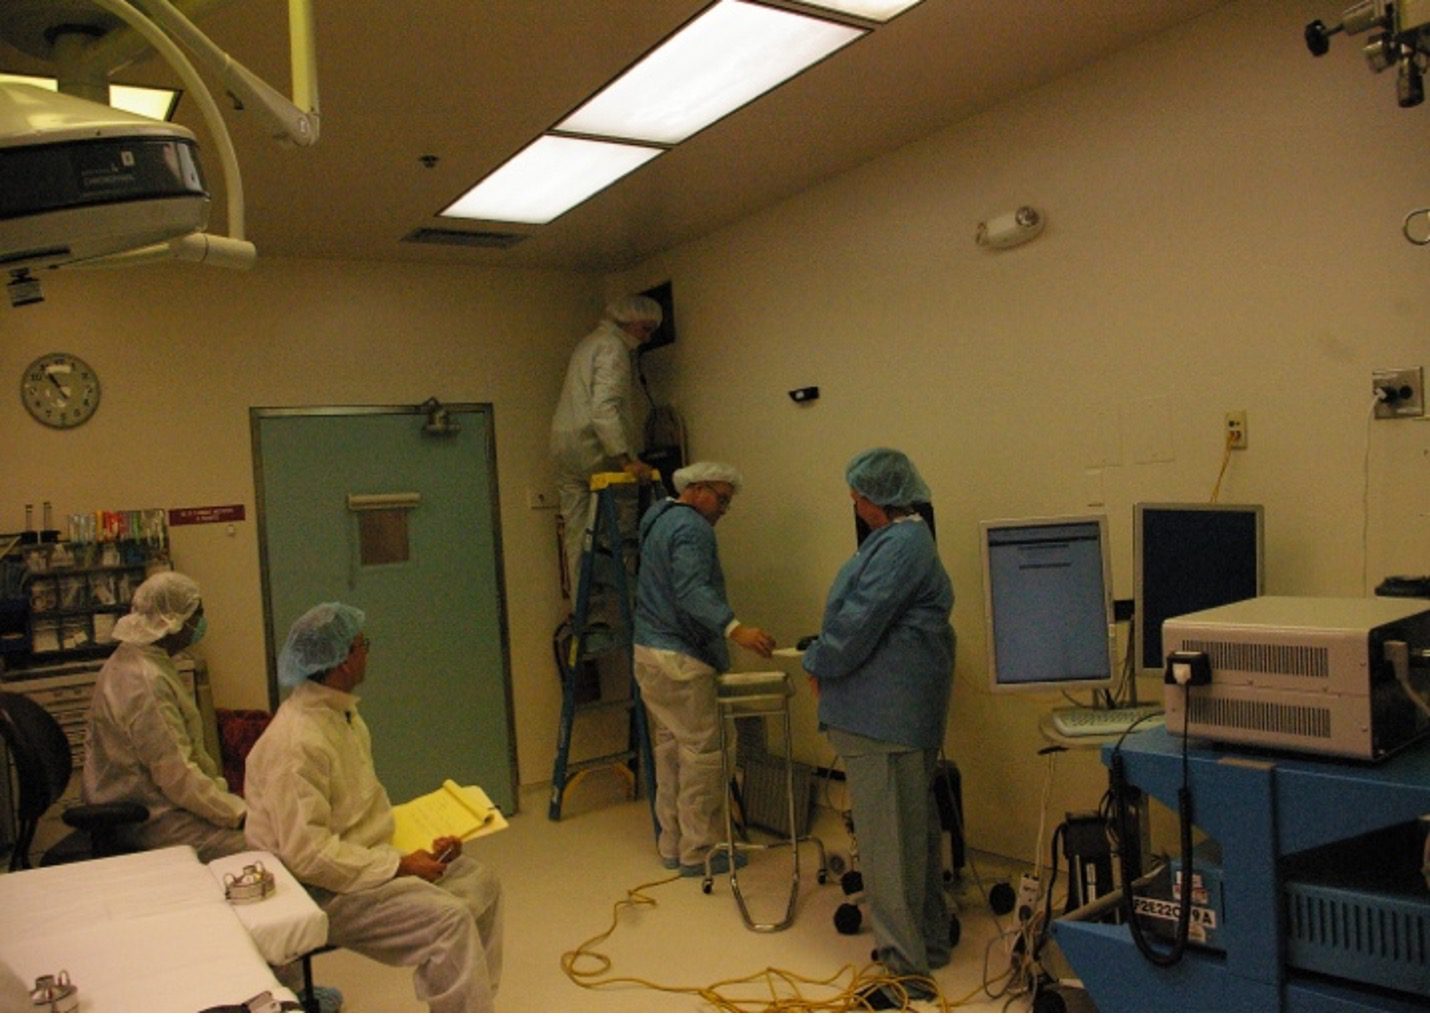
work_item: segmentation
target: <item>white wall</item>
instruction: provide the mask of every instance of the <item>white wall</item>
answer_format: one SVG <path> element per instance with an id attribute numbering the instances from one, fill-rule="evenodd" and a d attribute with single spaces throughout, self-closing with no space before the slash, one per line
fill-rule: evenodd
<path id="1" fill-rule="evenodd" d="M 957 674 L 947 748 L 963 769 L 970 841 L 1021 858 L 1032 854 L 1044 774 L 1036 718 L 1058 700 L 994 697 L 987 691 L 976 521 L 991 518 L 1105 510 L 1113 533 L 1116 596 L 1131 598 L 1131 506 L 1138 500 L 1207 500 L 1219 474 L 1224 412 L 1247 411 L 1250 448 L 1235 454 L 1221 487 L 1221 501 L 1265 503 L 1269 593 L 1359 595 L 1388 573 L 1430 573 L 1430 423 L 1368 423 L 1371 370 L 1430 361 L 1423 298 L 1430 280 L 1430 254 L 1400 237 L 1405 212 L 1430 200 L 1424 141 L 1430 108 L 1397 109 L 1392 78 L 1369 73 L 1355 43 L 1338 36 L 1328 57 L 1313 61 L 1300 40 L 1305 22 L 1328 15 L 1326 3 L 1235 3 L 1137 48 L 1046 86 L 650 262 L 613 281 L 634 288 L 671 277 L 680 338 L 649 361 L 653 382 L 685 414 L 693 457 L 732 460 L 749 482 L 719 531 L 735 611 L 788 641 L 816 629 L 827 585 L 854 542 L 843 464 L 860 448 L 883 443 L 909 451 L 934 490 L 940 551 L 956 585 Z M 1026 202 L 1046 210 L 1048 229 L 1030 246 L 995 254 L 973 246 L 975 223 Z M 1094 752 L 1059 757 L 1052 813 L 1095 808 L 1106 778 Z M 807 700 L 800 703 L 802 754 L 828 761 Z M 817 383 L 819 402 L 796 407 L 785 391 Z"/>
<path id="2" fill-rule="evenodd" d="M 255 406 L 415 404 L 433 395 L 446 402 L 490 402 L 493 407 L 520 773 L 527 782 L 546 778 L 553 754 L 560 699 L 549 638 L 563 610 L 558 591 L 553 512 L 528 509 L 527 488 L 555 489 L 546 453 L 548 428 L 569 351 L 602 309 L 599 280 L 579 274 L 264 259 L 248 274 L 173 264 L 141 269 L 47 273 L 44 304 L 0 311 L 0 378 L 10 379 L 12 398 L 0 400 L 0 532 L 21 529 L 24 503 L 51 500 L 61 525 L 70 511 L 242 504 L 247 516 L 230 537 L 221 524 L 173 528 L 175 564 L 200 582 L 210 623 L 204 644 L 218 706 L 260 708 L 268 706 L 248 408 Z M 23 368 L 36 356 L 58 350 L 79 354 L 99 372 L 103 391 L 93 420 L 73 431 L 53 431 L 32 421 L 14 394 Z M 401 660 L 375 656 L 369 678 L 400 674 Z"/>

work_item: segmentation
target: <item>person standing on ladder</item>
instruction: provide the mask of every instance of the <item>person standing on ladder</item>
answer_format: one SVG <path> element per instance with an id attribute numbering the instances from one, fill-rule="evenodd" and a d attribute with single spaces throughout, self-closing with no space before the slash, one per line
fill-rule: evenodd
<path id="1" fill-rule="evenodd" d="M 562 392 L 552 421 L 550 447 L 556 471 L 560 513 L 564 527 L 564 556 L 574 598 L 578 580 L 585 533 L 590 523 L 593 500 L 589 485 L 593 473 L 623 471 L 645 480 L 652 469 L 636 455 L 636 414 L 633 394 L 631 357 L 634 350 L 654 333 L 664 317 L 659 303 L 648 297 L 630 294 L 609 304 L 596 328 L 578 343 L 569 361 Z"/>
<path id="2" fill-rule="evenodd" d="M 672 479 L 678 496 L 651 505 L 640 522 L 641 564 L 636 596 L 634 671 L 651 722 L 656 782 L 655 813 L 660 828 L 657 846 L 663 865 L 686 876 L 703 875 L 706 854 L 721 837 L 719 818 L 723 802 L 716 676 L 730 667 L 727 638 L 768 659 L 776 641 L 761 628 L 741 624 L 728 604 L 714 530 L 742 483 L 741 475 L 732 466 L 702 461 L 676 471 Z M 712 858 L 712 872 L 728 872 L 729 857 Z"/>

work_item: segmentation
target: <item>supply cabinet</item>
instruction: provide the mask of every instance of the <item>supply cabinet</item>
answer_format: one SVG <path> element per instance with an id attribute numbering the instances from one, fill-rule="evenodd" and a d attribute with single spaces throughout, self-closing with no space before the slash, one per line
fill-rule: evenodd
<path id="1" fill-rule="evenodd" d="M 6 668 L 29 667 L 106 655 L 113 645 L 112 632 L 115 622 L 127 612 L 135 589 L 151 574 L 172 568 L 167 539 L 161 526 L 151 535 L 90 542 L 70 541 L 19 545 L 3 557 L 6 590 L 0 593 L 0 654 Z"/>
<path id="2" fill-rule="evenodd" d="M 1193 741 L 1187 752 L 1187 771 L 1196 825 L 1218 844 L 1223 909 L 1217 951 L 1190 946 L 1178 965 L 1158 968 L 1140 955 L 1126 926 L 1063 920 L 1054 925 L 1054 938 L 1102 1011 L 1276 1011 L 1427 1010 L 1430 1000 L 1407 980 L 1381 976 L 1387 970 L 1420 971 L 1430 960 L 1430 895 L 1422 884 L 1399 905 L 1342 887 L 1313 892 L 1325 937 L 1314 943 L 1288 942 L 1288 937 L 1303 936 L 1306 886 L 1287 880 L 1287 858 L 1416 820 L 1430 812 L 1430 742 L 1421 741 L 1379 764 L 1313 760 Z M 1128 782 L 1174 807 L 1183 778 L 1182 739 L 1161 729 L 1127 736 L 1121 749 Z M 1387 864 L 1384 858 L 1364 857 L 1359 862 L 1369 869 Z M 1113 746 L 1103 747 L 1104 762 L 1111 762 Z"/>

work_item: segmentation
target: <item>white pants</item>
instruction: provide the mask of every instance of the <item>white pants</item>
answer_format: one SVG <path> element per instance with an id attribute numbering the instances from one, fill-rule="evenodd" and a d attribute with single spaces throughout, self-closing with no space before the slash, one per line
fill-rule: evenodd
<path id="1" fill-rule="evenodd" d="M 656 818 L 661 828 L 657 848 L 664 859 L 677 859 L 682 866 L 703 865 L 707 851 L 725 837 L 721 818 L 724 798 L 715 669 L 686 654 L 637 645 L 634 650 L 634 669 L 650 722 L 657 787 L 655 801 Z"/>
<path id="2" fill-rule="evenodd" d="M 501 886 L 491 868 L 463 855 L 449 864 L 443 877 L 434 885 L 414 876 L 401 876 L 370 890 L 337 893 L 309 887 L 311 895 L 329 918 L 329 944 L 350 949 L 389 965 L 415 966 L 414 983 L 417 996 L 435 1012 L 492 1012 L 502 966 Z"/>
<path id="3" fill-rule="evenodd" d="M 219 827 L 190 812 L 174 809 L 140 825 L 127 835 L 120 835 L 125 842 L 138 849 L 149 850 L 171 846 L 192 846 L 202 863 L 250 849 L 243 830 Z"/>

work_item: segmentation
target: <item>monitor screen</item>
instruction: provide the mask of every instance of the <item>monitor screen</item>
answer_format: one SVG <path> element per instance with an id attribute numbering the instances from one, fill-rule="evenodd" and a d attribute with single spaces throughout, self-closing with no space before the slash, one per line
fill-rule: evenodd
<path id="1" fill-rule="evenodd" d="M 1103 515 L 985 522 L 980 524 L 990 685 L 994 691 L 1026 692 L 1110 688 L 1116 679 L 1113 603 L 1106 521 Z"/>
<path id="2" fill-rule="evenodd" d="M 1143 674 L 1163 673 L 1162 625 L 1168 618 L 1259 596 L 1263 593 L 1263 508 L 1256 505 L 1175 504 L 1138 503 L 1134 509 L 1134 642 L 1139 669 Z"/>

